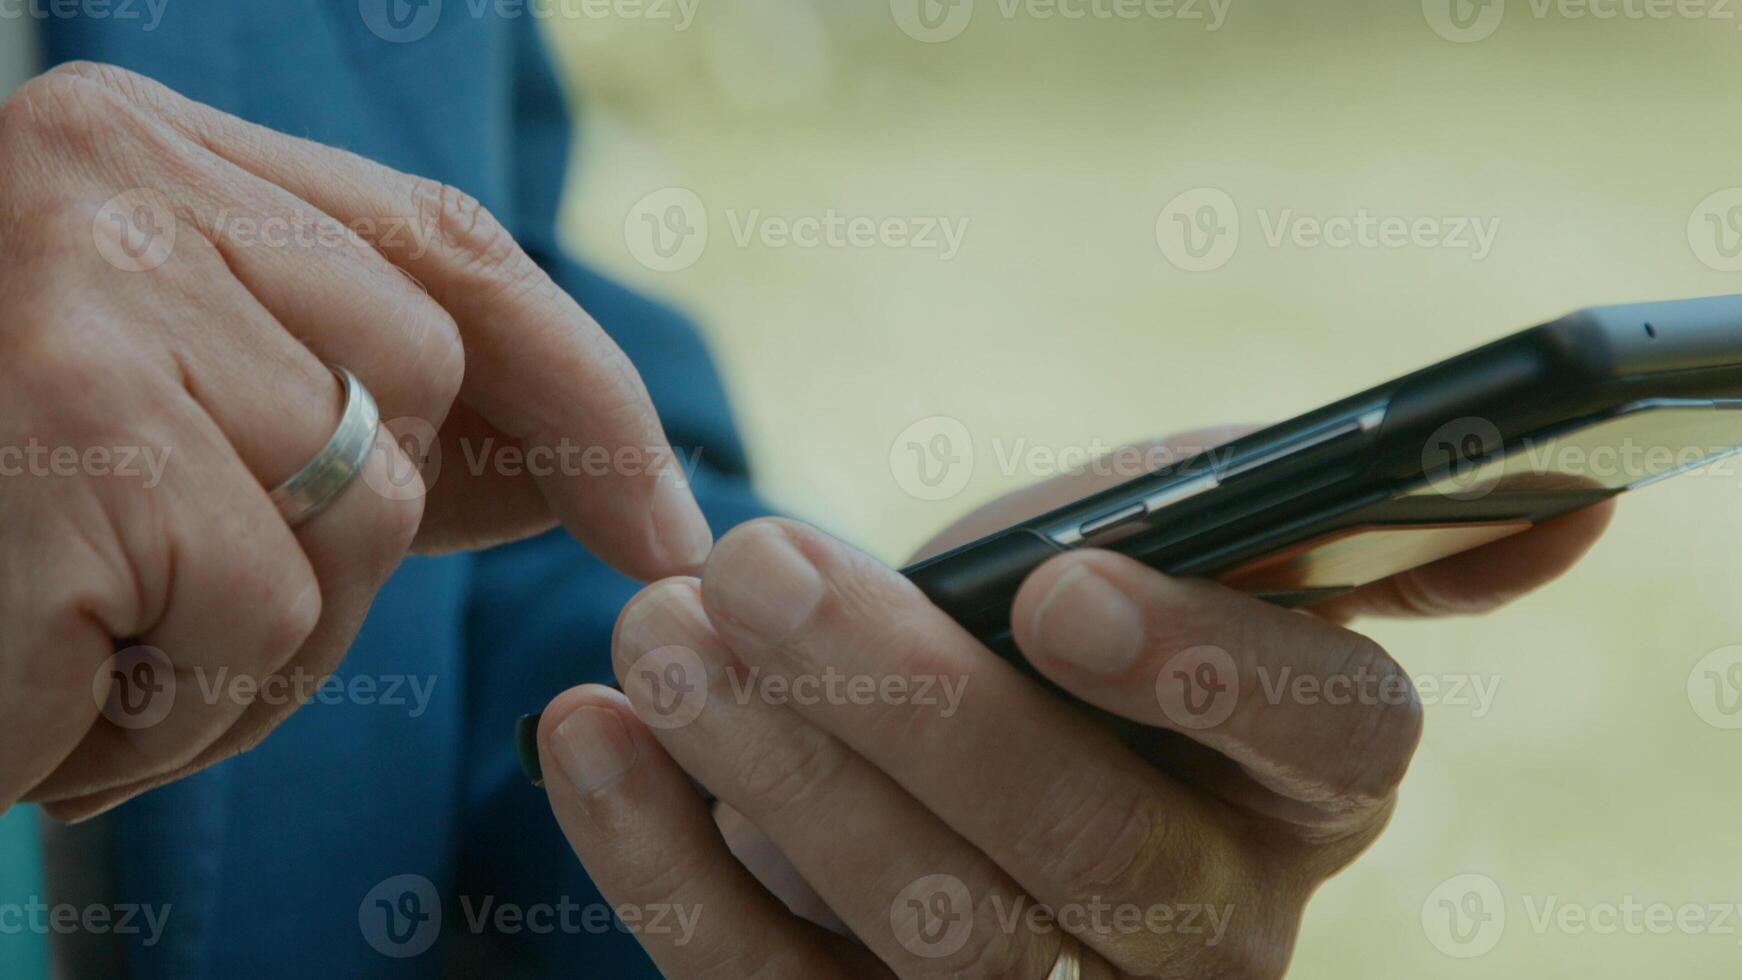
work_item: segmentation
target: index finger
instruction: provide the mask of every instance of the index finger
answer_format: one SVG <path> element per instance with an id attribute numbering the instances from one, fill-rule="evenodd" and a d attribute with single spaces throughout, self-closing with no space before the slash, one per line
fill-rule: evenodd
<path id="1" fill-rule="evenodd" d="M 642 580 L 695 569 L 705 558 L 713 539 L 672 453 L 646 388 L 629 359 L 588 314 L 546 274 L 478 200 L 446 184 L 401 173 L 351 153 L 276 132 L 193 102 L 148 79 L 88 63 L 64 68 L 118 91 L 162 122 L 242 170 L 275 184 L 350 227 L 419 283 L 455 319 L 465 346 L 466 369 L 460 400 L 529 455 L 541 452 L 549 459 L 606 459 L 607 465 L 546 467 L 536 481 L 550 507 L 573 534 L 608 563 Z"/>

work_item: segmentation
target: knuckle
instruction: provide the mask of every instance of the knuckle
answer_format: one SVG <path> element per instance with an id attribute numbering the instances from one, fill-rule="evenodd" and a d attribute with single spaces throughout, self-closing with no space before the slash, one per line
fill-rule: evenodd
<path id="1" fill-rule="evenodd" d="M 894 655 L 920 657 L 937 646 L 936 625 L 914 614 L 925 600 L 905 578 L 887 573 L 887 569 L 856 553 L 847 553 L 847 560 L 838 562 L 829 575 L 835 602 L 829 611 L 838 622 L 850 624 L 883 624 L 889 631 L 886 642 Z M 892 670 L 906 668 L 892 664 Z"/>
<path id="2" fill-rule="evenodd" d="M 157 104 L 159 85 L 148 78 L 118 65 L 84 60 L 76 60 L 57 66 L 44 76 L 66 81 L 81 81 L 133 103 L 144 104 Z"/>
<path id="3" fill-rule="evenodd" d="M 1028 852 L 1036 859 L 1050 858 L 1056 889 L 1066 902 L 1085 903 L 1106 895 L 1146 895 L 1162 831 L 1162 815 L 1153 802 L 1133 794 L 1092 793 L 1077 798 L 1092 805 L 1075 804 L 1066 812 L 1039 815 L 1027 843 Z"/>
<path id="4" fill-rule="evenodd" d="M 768 825 L 779 825 L 796 813 L 803 819 L 802 812 L 832 785 L 848 760 L 842 746 L 830 736 L 807 727 L 800 738 L 795 740 L 782 733 L 782 743 L 776 747 L 754 741 L 744 747 L 745 760 L 741 765 L 738 779 L 745 805 L 742 810 Z"/>
<path id="5" fill-rule="evenodd" d="M 128 94 L 137 91 L 143 80 L 141 76 L 117 65 L 82 59 L 76 59 L 58 65 L 42 75 L 41 79 L 69 80 L 84 80 L 118 93 Z"/>
<path id="6" fill-rule="evenodd" d="M 0 328 L 0 383 L 34 409 L 38 424 L 54 424 L 59 438 L 77 443 L 110 435 L 116 427 L 115 400 L 120 394 L 140 391 L 140 365 L 158 361 L 161 354 L 106 318 L 86 309 L 89 299 L 60 300 L 47 294 L 24 303 L 17 321 Z"/>
<path id="7" fill-rule="evenodd" d="M 510 291 L 542 276 L 537 266 L 518 245 L 509 231 L 477 198 L 449 184 L 421 179 L 412 187 L 414 211 L 428 240 L 439 244 L 460 274 L 471 280 L 470 286 L 502 292 Z"/>
<path id="8" fill-rule="evenodd" d="M 708 957 L 710 965 L 702 967 L 696 980 L 784 980 L 790 978 L 815 976 L 813 966 L 803 962 L 804 957 L 787 943 L 760 941 L 742 943 L 742 936 L 720 941 L 717 956 Z"/>
<path id="9" fill-rule="evenodd" d="M 598 804 L 581 808 L 579 815 L 590 824 L 590 839 L 610 841 L 617 852 L 612 856 L 611 880 L 617 893 L 631 898 L 636 904 L 654 904 L 682 894 L 694 879 L 695 861 L 674 860 L 674 857 L 695 857 L 687 853 L 673 854 L 667 842 L 648 839 L 645 811 L 635 806 Z"/>
<path id="10" fill-rule="evenodd" d="M 76 61 L 41 75 L 24 84 L 4 104 L 4 125 L 0 125 L 0 133 L 29 134 L 40 139 L 94 149 L 111 140 L 136 114 L 125 93 L 131 73 L 111 66 Z"/>
<path id="11" fill-rule="evenodd" d="M 1285 975 L 1291 958 L 1292 944 L 1247 940 L 1187 951 L 1178 951 L 1165 966 L 1139 974 L 1163 978 L 1183 978 L 1219 977 L 1231 980 L 1281 980 Z"/>

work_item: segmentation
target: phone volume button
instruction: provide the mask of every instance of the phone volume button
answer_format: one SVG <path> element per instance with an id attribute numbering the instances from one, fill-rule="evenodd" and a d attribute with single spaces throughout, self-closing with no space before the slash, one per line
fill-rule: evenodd
<path id="1" fill-rule="evenodd" d="M 1149 511 L 1143 502 L 1138 502 L 1092 519 L 1082 524 L 1078 530 L 1079 537 L 1084 539 L 1142 517 Z"/>
<path id="2" fill-rule="evenodd" d="M 1216 473 L 1210 472 L 1166 487 L 1146 498 L 1144 502 L 1147 511 L 1152 513 L 1218 487 L 1221 483 Z"/>

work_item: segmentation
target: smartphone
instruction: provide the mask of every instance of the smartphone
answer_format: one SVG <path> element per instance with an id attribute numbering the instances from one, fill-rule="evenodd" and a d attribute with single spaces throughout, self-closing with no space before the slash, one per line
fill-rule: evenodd
<path id="1" fill-rule="evenodd" d="M 1397 573 L 1524 531 L 1538 523 L 1729 455 L 1742 448 L 1742 295 L 1586 309 L 1531 328 L 1155 471 L 913 565 L 903 571 L 938 606 L 992 647 L 1013 656 L 1008 634 L 1012 598 L 1029 572 L 1055 554 L 1079 547 L 1117 551 L 1172 575 L 1209 578 L 1286 606 L 1307 606 Z"/>

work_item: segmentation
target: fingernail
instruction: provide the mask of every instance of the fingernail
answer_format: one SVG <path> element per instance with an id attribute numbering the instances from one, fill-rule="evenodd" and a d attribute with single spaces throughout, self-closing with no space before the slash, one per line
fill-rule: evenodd
<path id="1" fill-rule="evenodd" d="M 652 517 L 660 546 L 664 553 L 668 567 L 671 571 L 692 571 L 700 568 L 707 560 L 714 541 L 711 530 L 681 470 L 668 469 L 660 474 L 655 484 Z"/>
<path id="2" fill-rule="evenodd" d="M 544 780 L 537 742 L 537 734 L 542 714 L 531 714 L 522 717 L 516 722 L 515 740 L 516 752 L 523 774 L 535 786 L 543 787 Z"/>
<path id="3" fill-rule="evenodd" d="M 688 647 L 700 646 L 711 638 L 711 628 L 705 618 L 693 578 L 660 584 L 637 598 L 623 616 L 617 639 L 621 652 L 632 657 L 666 646 L 677 645 Z"/>
<path id="4" fill-rule="evenodd" d="M 590 796 L 605 787 L 631 768 L 638 758 L 639 750 L 623 723 L 613 710 L 589 706 L 578 708 L 554 730 L 551 747 L 564 774 L 581 796 Z"/>
<path id="5" fill-rule="evenodd" d="M 1098 673 L 1113 674 L 1127 669 L 1137 662 L 1143 647 L 1144 626 L 1141 612 L 1125 594 L 1081 562 L 1063 572 L 1038 604 L 1033 619 L 1033 633 L 1044 656 Z"/>
<path id="6" fill-rule="evenodd" d="M 747 628 L 774 640 L 791 635 L 808 619 L 823 597 L 825 585 L 818 571 L 779 528 L 767 524 L 749 527 L 726 539 L 710 564 L 708 578 L 722 610 Z"/>

